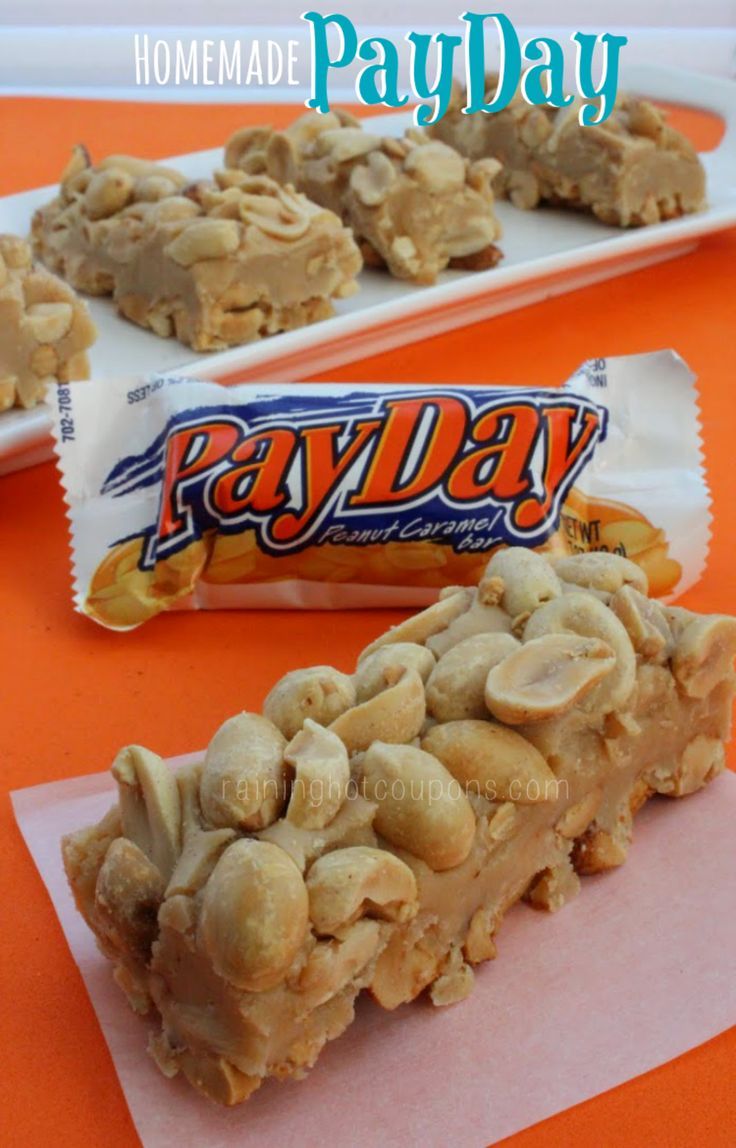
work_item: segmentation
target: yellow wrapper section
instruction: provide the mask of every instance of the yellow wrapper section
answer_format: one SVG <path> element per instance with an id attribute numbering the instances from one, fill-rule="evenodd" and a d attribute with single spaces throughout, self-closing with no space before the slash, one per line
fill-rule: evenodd
<path id="1" fill-rule="evenodd" d="M 426 541 L 363 546 L 325 544 L 286 558 L 270 556 L 259 549 L 255 531 L 249 530 L 237 535 L 211 536 L 194 544 L 175 558 L 157 563 L 152 573 L 139 570 L 143 540 L 130 540 L 111 550 L 94 573 L 85 605 L 86 612 L 102 624 L 115 628 L 135 626 L 195 592 L 198 581 L 216 586 L 298 581 L 441 589 L 448 586 L 476 586 L 496 547 L 479 554 L 455 554 L 449 547 Z M 629 558 L 647 574 L 652 595 L 662 597 L 670 595 L 682 576 L 682 566 L 669 556 L 667 534 L 631 507 L 613 502 L 595 502 L 573 489 L 562 510 L 560 527 L 538 551 L 557 557 L 594 550 L 607 551 Z"/>

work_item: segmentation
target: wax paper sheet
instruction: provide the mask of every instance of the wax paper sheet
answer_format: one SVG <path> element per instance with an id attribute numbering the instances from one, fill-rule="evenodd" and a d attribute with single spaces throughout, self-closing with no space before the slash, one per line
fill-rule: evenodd
<path id="1" fill-rule="evenodd" d="M 182 1142 L 224 1148 L 276 1144 L 281 1148 L 322 1148 L 326 1141 L 363 1148 L 380 1143 L 386 1148 L 480 1148 L 649 1070 L 729 1028 L 736 1018 L 736 983 L 732 958 L 736 947 L 736 778 L 728 773 L 700 793 L 682 800 L 651 800 L 636 819 L 634 843 L 624 868 L 584 880 L 581 895 L 554 917 L 519 904 L 508 915 L 500 934 L 498 959 L 479 968 L 472 997 L 449 1009 L 436 1009 L 422 1000 L 386 1014 L 369 1000 L 359 1001 L 357 1020 L 340 1039 L 328 1046 L 305 1082 L 267 1082 L 243 1107 L 226 1111 L 195 1095 L 183 1081 L 164 1079 L 146 1053 L 146 1023 L 130 1011 L 90 933 L 74 907 L 62 869 L 58 843 L 62 834 L 98 819 L 115 799 L 111 777 L 105 773 L 27 789 L 12 795 L 18 823 L 50 895 L 96 1011 L 134 1121 L 146 1148 L 179 1148 Z"/>

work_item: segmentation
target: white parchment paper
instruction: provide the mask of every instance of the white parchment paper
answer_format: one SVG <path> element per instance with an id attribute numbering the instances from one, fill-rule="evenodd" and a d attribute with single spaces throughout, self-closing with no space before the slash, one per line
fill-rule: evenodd
<path id="1" fill-rule="evenodd" d="M 129 1010 L 68 891 L 59 854 L 60 835 L 98 819 L 114 800 L 111 777 L 100 774 L 32 788 L 12 794 L 17 820 L 48 891 L 95 1008 L 134 1121 L 146 1148 L 179 1148 L 182 1142 L 225 1148 L 275 1144 L 282 1148 L 324 1148 L 325 1142 L 369 1148 L 379 1140 L 387 1148 L 480 1148 L 657 1066 L 730 1027 L 736 1019 L 736 981 L 732 970 L 736 945 L 736 777 L 728 773 L 702 792 L 681 801 L 651 800 L 636 819 L 634 843 L 626 866 L 609 874 L 584 879 L 581 895 L 554 917 L 519 905 L 509 913 L 500 935 L 498 960 L 480 967 L 470 999 L 443 1011 L 421 1001 L 387 1014 L 368 1000 L 360 1001 L 356 1023 L 326 1049 L 306 1082 L 268 1082 L 240 1109 L 223 1110 L 195 1095 L 184 1082 L 163 1079 L 146 1053 L 146 1024 Z"/>

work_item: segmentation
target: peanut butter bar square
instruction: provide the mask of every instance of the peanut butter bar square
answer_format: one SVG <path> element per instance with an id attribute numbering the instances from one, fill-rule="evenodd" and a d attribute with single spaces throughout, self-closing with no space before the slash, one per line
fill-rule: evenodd
<path id="1" fill-rule="evenodd" d="M 23 238 L 0 234 L 0 412 L 14 406 L 31 408 L 42 400 L 48 384 L 86 379 L 89 375 L 88 349 L 95 340 L 96 330 L 85 305 L 70 287 L 44 268 L 34 263 L 30 246 Z"/>
<path id="2" fill-rule="evenodd" d="M 79 152 L 62 180 L 60 195 L 34 217 L 34 236 L 39 256 L 81 289 L 96 294 L 111 294 L 122 315 L 164 337 L 174 335 L 197 351 L 219 350 L 332 315 L 332 300 L 352 294 L 362 261 L 353 239 L 335 215 L 269 179 L 216 176 L 214 181 L 190 185 L 176 172 L 127 157 L 111 157 L 93 169 Z"/>
<path id="3" fill-rule="evenodd" d="M 226 145 L 225 166 L 251 173 L 266 173 L 286 185 L 294 185 L 311 199 L 335 212 L 352 228 L 368 266 L 386 267 L 396 277 L 424 284 L 432 283 L 446 266 L 479 271 L 494 266 L 502 256 L 496 244 L 501 234 L 490 185 L 498 166 L 490 160 L 468 163 L 452 148 L 430 139 L 421 132 L 410 130 L 400 139 L 381 137 L 364 130 L 358 121 L 342 111 L 325 114 L 306 113 L 282 133 L 266 128 L 245 129 L 235 134 Z"/>
<path id="4" fill-rule="evenodd" d="M 80 145 L 75 148 L 61 178 L 58 195 L 46 206 L 36 211 L 31 225 L 36 256 L 79 291 L 96 296 L 114 295 L 117 269 L 134 254 L 136 241 L 148 217 L 154 222 L 192 213 L 181 194 L 188 182 L 182 174 L 170 168 L 126 155 L 111 155 L 93 165 L 87 149 Z M 164 207 L 163 200 L 174 201 Z"/>
<path id="5" fill-rule="evenodd" d="M 507 196 L 515 206 L 526 209 L 547 203 L 588 211 L 606 223 L 623 227 L 642 226 L 701 210 L 705 207 L 705 172 L 696 151 L 685 136 L 667 124 L 664 114 L 647 100 L 622 94 L 609 118 L 599 125 L 581 125 L 578 120 L 579 101 L 561 110 L 527 104 L 518 94 L 506 108 L 496 113 L 463 115 L 464 93 L 456 87 L 448 114 L 429 130 L 433 138 L 450 144 L 473 161 L 490 156 L 502 164 L 494 184 L 497 194 Z M 489 88 L 495 90 L 495 80 L 491 78 Z"/>

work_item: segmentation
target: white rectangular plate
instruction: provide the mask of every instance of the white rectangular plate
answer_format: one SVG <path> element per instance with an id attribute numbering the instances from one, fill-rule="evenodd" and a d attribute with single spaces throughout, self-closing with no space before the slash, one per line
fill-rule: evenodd
<path id="1" fill-rule="evenodd" d="M 445 272 L 433 287 L 415 287 L 373 270 L 361 273 L 361 290 L 349 300 L 338 301 L 335 316 L 318 324 L 218 353 L 197 356 L 176 341 L 162 339 L 118 317 L 109 300 L 90 300 L 90 307 L 100 335 L 90 355 L 94 376 L 168 371 L 230 383 L 245 381 L 291 381 L 647 266 L 692 251 L 702 236 L 736 225 L 736 85 L 727 81 L 676 70 L 648 66 L 628 69 L 621 85 L 655 99 L 705 108 L 721 114 L 727 127 L 719 148 L 702 156 L 707 173 L 709 206 L 703 213 L 628 232 L 606 226 L 586 215 L 549 209 L 524 213 L 501 201 L 497 210 L 504 229 L 502 265 L 485 273 Z M 51 456 L 46 412 L 34 411 L 0 414 L 0 474 Z M 46 187 L 0 199 L 0 230 L 27 234 L 33 211 L 56 194 L 56 187 Z M 223 162 L 220 148 L 165 159 L 193 179 L 207 177 Z M 389 135 L 401 135 L 411 121 L 409 114 L 370 117 L 370 129 Z"/>

